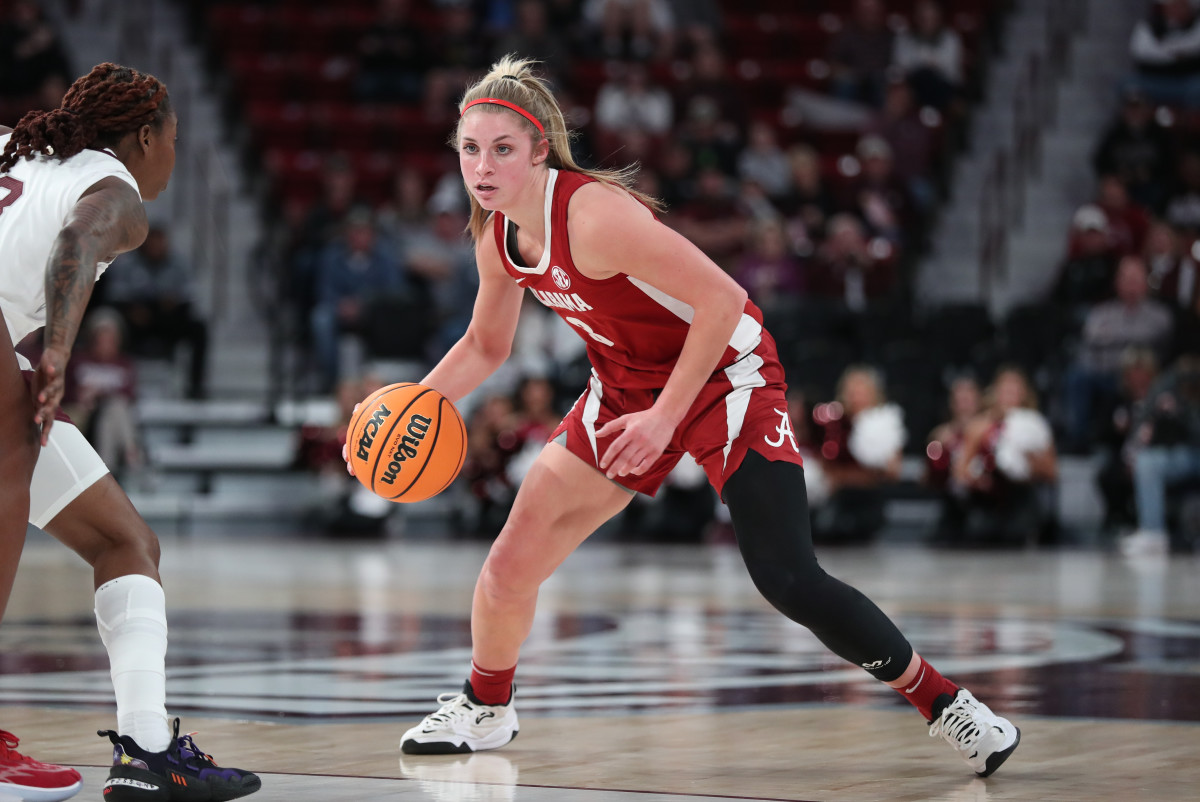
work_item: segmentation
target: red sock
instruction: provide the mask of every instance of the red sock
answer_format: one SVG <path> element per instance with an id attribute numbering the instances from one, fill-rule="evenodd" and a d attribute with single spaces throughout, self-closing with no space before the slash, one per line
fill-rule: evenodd
<path id="1" fill-rule="evenodd" d="M 934 708 L 942 694 L 946 694 L 953 698 L 959 689 L 957 685 L 944 677 L 922 657 L 916 677 L 908 685 L 896 689 L 902 696 L 919 710 L 928 722 L 935 718 Z"/>
<path id="2" fill-rule="evenodd" d="M 472 660 L 472 668 L 470 678 L 470 684 L 472 693 L 479 702 L 486 705 L 505 705 L 510 701 L 513 679 L 515 674 L 516 666 L 503 670 L 495 671 L 482 669 Z"/>

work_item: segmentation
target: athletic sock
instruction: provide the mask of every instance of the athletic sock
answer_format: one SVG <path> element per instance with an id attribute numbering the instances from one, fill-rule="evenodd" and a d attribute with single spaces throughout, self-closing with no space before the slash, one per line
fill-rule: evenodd
<path id="1" fill-rule="evenodd" d="M 471 694 L 478 703 L 486 705 L 507 705 L 511 699 L 513 679 L 515 675 L 516 666 L 503 670 L 492 670 L 482 669 L 472 660 L 472 668 L 469 682 Z"/>
<path id="2" fill-rule="evenodd" d="M 118 733 L 133 738 L 140 747 L 150 752 L 160 752 L 168 748 L 171 738 L 165 706 L 165 656 L 167 644 L 167 631 L 164 591 L 157 581 L 142 575 L 127 575 L 109 581 L 95 591 L 95 611 L 99 632 L 108 653 L 117 707 Z"/>
<path id="3" fill-rule="evenodd" d="M 920 711 L 927 721 L 932 721 L 953 699 L 959 689 L 957 685 L 944 677 L 921 656 L 917 675 L 909 685 L 894 689 Z"/>

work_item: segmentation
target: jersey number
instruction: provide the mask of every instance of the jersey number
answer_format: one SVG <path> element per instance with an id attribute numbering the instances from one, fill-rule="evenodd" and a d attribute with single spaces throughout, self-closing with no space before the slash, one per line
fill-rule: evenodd
<path id="1" fill-rule="evenodd" d="M 0 187 L 7 191 L 4 197 L 0 199 L 0 214 L 2 214 L 5 208 L 17 200 L 21 195 L 23 191 L 23 182 L 9 176 L 0 176 Z"/>
<path id="2" fill-rule="evenodd" d="M 607 338 L 593 330 L 588 324 L 574 317 L 565 317 L 566 322 L 578 327 L 585 331 L 593 340 L 602 344 L 609 346 L 615 345 L 614 341 Z"/>

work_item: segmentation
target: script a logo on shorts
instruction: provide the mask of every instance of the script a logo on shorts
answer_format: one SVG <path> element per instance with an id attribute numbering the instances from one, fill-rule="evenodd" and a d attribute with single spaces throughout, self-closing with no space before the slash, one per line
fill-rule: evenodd
<path id="1" fill-rule="evenodd" d="M 557 287 L 562 290 L 568 290 L 571 284 L 571 279 L 564 269 L 558 266 L 554 266 L 551 271 L 551 277 Z"/>
<path id="2" fill-rule="evenodd" d="M 403 463 L 408 459 L 416 458 L 418 451 L 418 447 L 426 436 L 432 419 L 418 414 L 413 414 L 409 418 L 405 434 L 400 440 L 385 473 L 379 480 L 386 484 L 393 485 Z"/>
<path id="3" fill-rule="evenodd" d="M 782 445 L 785 439 L 789 440 L 792 448 L 797 453 L 799 453 L 798 445 L 786 410 L 772 410 L 781 416 L 781 423 L 775 428 L 778 434 L 778 438 L 774 440 L 764 435 L 764 441 L 769 445 L 773 447 L 778 447 Z"/>
<path id="4" fill-rule="evenodd" d="M 378 410 L 374 412 L 364 427 L 363 433 L 359 441 L 356 456 L 363 461 L 369 458 L 369 450 L 381 426 L 392 413 L 386 406 L 381 404 Z"/>

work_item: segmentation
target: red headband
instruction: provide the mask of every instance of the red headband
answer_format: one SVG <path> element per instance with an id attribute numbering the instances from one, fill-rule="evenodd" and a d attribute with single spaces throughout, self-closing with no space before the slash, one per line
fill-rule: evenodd
<path id="1" fill-rule="evenodd" d="M 493 98 L 479 98 L 468 103 L 464 106 L 460 118 L 470 107 L 480 104 L 493 104 L 502 106 L 516 112 L 521 115 L 532 123 L 543 137 L 545 136 L 544 127 L 535 116 L 523 108 L 513 103 L 501 99 Z"/>

